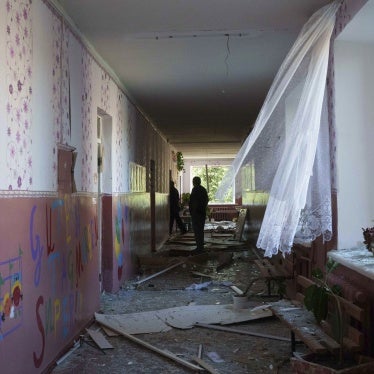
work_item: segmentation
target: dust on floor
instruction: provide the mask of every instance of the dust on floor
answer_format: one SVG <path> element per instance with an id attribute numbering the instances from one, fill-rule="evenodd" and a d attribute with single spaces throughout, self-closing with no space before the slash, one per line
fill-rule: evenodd
<path id="1" fill-rule="evenodd" d="M 145 279 L 163 269 L 167 268 L 168 264 L 183 260 L 183 264 L 140 283 L 139 279 L 129 282 L 116 294 L 103 293 L 101 297 L 101 314 L 121 314 L 156 310 L 189 305 L 205 305 L 232 304 L 235 293 L 229 285 L 234 285 L 243 291 L 251 281 L 259 277 L 259 273 L 253 262 L 259 255 L 244 244 L 224 246 L 211 245 L 208 254 L 189 256 L 189 247 L 175 251 L 176 243 L 171 240 L 160 252 L 143 262 L 141 279 Z M 174 328 L 169 331 L 160 333 L 137 334 L 136 337 L 160 349 L 171 352 L 184 360 L 192 362 L 192 358 L 198 354 L 199 349 L 202 345 L 202 359 L 219 373 L 254 373 L 290 373 L 291 345 L 289 341 L 278 340 L 217 330 L 196 327 L 181 330 Z M 140 373 L 188 373 L 192 370 L 120 336 L 106 337 L 114 349 L 100 350 L 85 333 L 81 340 L 81 345 L 51 371 L 56 374 L 75 373 L 114 373 Z M 289 330 L 274 317 L 260 319 L 227 326 L 233 328 L 251 332 L 289 338 Z M 255 307 L 279 299 L 267 295 L 267 286 L 262 280 L 256 280 L 250 289 L 248 307 Z"/>

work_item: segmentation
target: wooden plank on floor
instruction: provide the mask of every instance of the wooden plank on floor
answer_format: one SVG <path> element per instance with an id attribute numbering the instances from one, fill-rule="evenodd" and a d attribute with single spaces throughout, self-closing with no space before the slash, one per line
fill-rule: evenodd
<path id="1" fill-rule="evenodd" d="M 106 334 L 107 336 L 111 337 L 115 336 L 119 336 L 119 334 L 115 332 L 110 329 L 103 326 L 101 326 L 101 327 Z"/>
<path id="2" fill-rule="evenodd" d="M 207 371 L 212 374 L 219 374 L 219 372 L 209 364 L 200 358 L 195 356 L 194 358 L 193 356 L 193 361 L 194 361 Z"/>
<path id="3" fill-rule="evenodd" d="M 203 277 L 210 278 L 214 278 L 214 276 L 212 275 L 207 274 L 195 271 L 192 271 L 191 273 L 198 276 Z"/>
<path id="4" fill-rule="evenodd" d="M 318 353 L 337 352 L 339 348 L 339 344 L 322 330 L 320 326 L 316 324 L 315 319 L 312 313 L 301 306 L 297 308 L 291 301 L 285 300 L 281 300 L 274 303 L 269 307 L 274 313 L 290 330 L 294 332 L 295 336 L 305 343 L 313 353 Z"/>
<path id="5" fill-rule="evenodd" d="M 86 330 L 89 335 L 97 345 L 99 348 L 103 350 L 108 349 L 113 349 L 113 346 L 111 345 L 100 331 L 96 331 L 91 329 L 86 329 Z"/>
<path id="6" fill-rule="evenodd" d="M 234 239 L 240 241 L 242 240 L 242 235 L 245 223 L 245 221 L 247 214 L 247 209 L 243 208 L 244 209 L 240 209 L 238 218 L 236 226 L 236 230 L 235 232 Z"/>
<path id="7" fill-rule="evenodd" d="M 151 275 L 134 283 L 136 285 L 138 285 L 161 274 L 162 274 L 178 266 L 182 265 L 185 261 L 181 261 L 177 263 L 173 265 L 172 265 L 161 271 Z"/>
<path id="8" fill-rule="evenodd" d="M 236 333 L 240 334 L 245 335 L 255 336 L 265 338 L 276 340 L 286 341 L 290 342 L 291 340 L 290 338 L 286 338 L 284 337 L 267 334 L 264 334 L 248 331 L 238 329 L 230 328 L 214 325 L 199 323 L 198 323 L 194 326 L 201 327 L 220 331 Z"/>
<path id="9" fill-rule="evenodd" d="M 104 320 L 99 322 L 106 327 L 111 329 L 135 343 L 136 343 L 152 351 L 157 353 L 178 363 L 192 370 L 197 371 L 201 371 L 201 367 L 193 364 L 167 351 L 163 350 L 132 335 L 127 333 L 126 331 L 120 328 L 114 326 L 110 324 L 110 322 Z"/>

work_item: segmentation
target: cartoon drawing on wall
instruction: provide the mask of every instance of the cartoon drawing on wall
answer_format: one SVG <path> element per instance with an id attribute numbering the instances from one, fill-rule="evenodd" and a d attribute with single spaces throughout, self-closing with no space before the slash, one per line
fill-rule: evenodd
<path id="1" fill-rule="evenodd" d="M 117 266 L 118 266 L 117 270 L 118 280 L 122 279 L 123 271 L 123 253 L 121 247 L 121 241 L 123 244 L 124 240 L 124 219 L 122 215 L 122 207 L 119 201 L 117 208 L 117 212 L 118 216 L 115 219 L 115 244 L 114 242 L 115 250 L 115 254 L 117 261 Z"/>
<path id="2" fill-rule="evenodd" d="M 6 261 L 0 262 L 0 313 L 1 317 L 0 322 L 0 341 L 4 340 L 9 335 L 19 328 L 22 324 L 22 314 L 23 310 L 22 301 L 23 296 L 22 291 L 22 250 L 19 248 L 19 256 Z"/>

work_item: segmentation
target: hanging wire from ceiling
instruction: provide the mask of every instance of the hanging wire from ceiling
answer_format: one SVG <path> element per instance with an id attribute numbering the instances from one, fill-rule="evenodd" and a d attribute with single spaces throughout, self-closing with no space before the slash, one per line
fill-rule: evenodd
<path id="1" fill-rule="evenodd" d="M 227 30 L 214 29 L 190 31 L 183 32 L 179 31 L 151 32 L 131 34 L 123 36 L 126 39 L 151 39 L 155 40 L 176 39 L 193 39 L 210 38 L 225 37 L 230 36 L 230 38 L 235 37 L 241 37 L 253 39 L 258 38 L 268 33 L 281 32 L 289 32 L 289 28 L 273 28 L 269 29 L 261 28 L 262 29 L 256 28 L 257 29 L 235 30 L 236 29 L 231 30 L 225 29 Z"/>
<path id="2" fill-rule="evenodd" d="M 225 62 L 226 70 L 226 76 L 229 76 L 229 67 L 228 60 L 230 56 L 231 53 L 230 48 L 230 34 L 225 34 L 226 38 L 227 36 L 226 45 L 226 56 L 224 62 Z"/>

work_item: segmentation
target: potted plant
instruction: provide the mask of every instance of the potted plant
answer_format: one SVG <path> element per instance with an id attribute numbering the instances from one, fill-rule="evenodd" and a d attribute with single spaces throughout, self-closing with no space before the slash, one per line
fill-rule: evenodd
<path id="1" fill-rule="evenodd" d="M 181 196 L 181 207 L 182 213 L 184 216 L 187 212 L 189 214 L 188 210 L 188 206 L 190 197 L 190 193 L 182 193 Z"/>
<path id="2" fill-rule="evenodd" d="M 334 312 L 335 311 L 334 321 L 336 321 L 334 334 L 336 340 L 341 346 L 339 357 L 341 362 L 343 358 L 342 346 L 343 348 L 342 313 L 341 306 L 337 296 L 341 296 L 342 292 L 341 288 L 337 285 L 329 286 L 327 281 L 328 275 L 336 269 L 339 263 L 329 259 L 327 263 L 325 272 L 318 268 L 312 271 L 312 276 L 315 283 L 307 288 L 305 293 L 304 304 L 307 309 L 312 312 L 318 324 L 320 324 L 322 320 L 327 320 L 329 300 L 333 300 L 335 304 Z"/>
<path id="3" fill-rule="evenodd" d="M 291 362 L 294 373 L 302 373 L 337 374 L 370 373 L 374 372 L 374 362 L 372 358 L 366 358 L 362 356 L 353 357 L 352 355 L 344 355 L 343 332 L 345 327 L 343 321 L 342 304 L 341 306 L 340 297 L 342 292 L 341 288 L 337 285 L 330 286 L 327 281 L 329 274 L 337 268 L 338 264 L 331 259 L 326 263 L 326 268 L 324 272 L 320 269 L 313 269 L 312 276 L 315 283 L 307 288 L 305 292 L 304 304 L 307 309 L 312 312 L 318 324 L 327 319 L 328 313 L 332 313 L 331 319 L 332 321 L 332 332 L 335 339 L 340 345 L 338 361 L 334 355 L 327 356 L 311 354 L 299 357 L 292 357 Z M 332 300 L 333 304 L 328 303 Z"/>
<path id="4" fill-rule="evenodd" d="M 370 227 L 372 228 L 365 228 L 367 229 L 362 228 L 363 232 L 364 240 L 364 244 L 365 244 L 367 249 L 373 253 L 374 253 L 374 227 Z"/>
<path id="5" fill-rule="evenodd" d="M 182 152 L 177 152 L 176 156 L 177 156 L 177 169 L 180 173 L 183 170 L 184 166 L 184 160 Z"/>
<path id="6" fill-rule="evenodd" d="M 186 192 L 188 193 L 182 193 L 181 198 L 181 204 L 183 208 L 188 206 L 190 197 L 190 193 Z"/>

